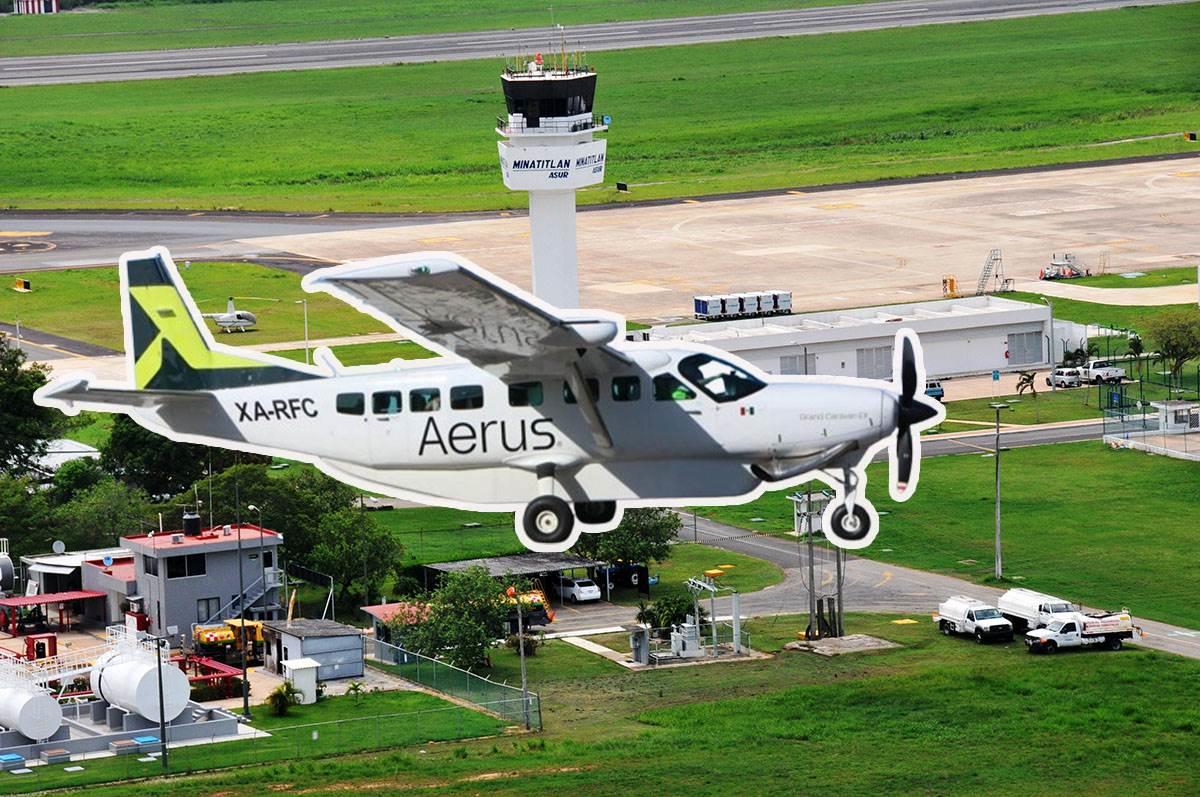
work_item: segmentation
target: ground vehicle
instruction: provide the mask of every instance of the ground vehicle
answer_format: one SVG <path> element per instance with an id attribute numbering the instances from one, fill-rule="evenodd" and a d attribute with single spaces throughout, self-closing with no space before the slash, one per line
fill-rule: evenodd
<path id="1" fill-rule="evenodd" d="M 239 635 L 238 630 L 243 622 L 240 618 L 232 618 L 220 623 L 193 626 L 193 640 L 197 653 L 228 663 L 241 663 L 241 647 L 238 640 Z M 246 630 L 243 644 L 248 650 L 247 663 L 262 663 L 262 621 L 246 620 L 245 624 Z"/>
<path id="2" fill-rule="evenodd" d="M 972 635 L 980 645 L 987 641 L 998 639 L 1013 641 L 1013 625 L 1003 617 L 998 609 L 980 600 L 960 595 L 951 597 L 939 604 L 938 611 L 934 618 L 943 634 L 961 633 Z"/>
<path id="3" fill-rule="evenodd" d="M 1064 387 L 1079 387 L 1082 383 L 1082 379 L 1079 368 L 1057 368 L 1045 379 L 1047 386 Z"/>
<path id="4" fill-rule="evenodd" d="M 1106 360 L 1092 360 L 1078 370 L 1082 381 L 1097 384 L 1105 382 L 1120 383 L 1126 376 L 1125 370 Z"/>
<path id="5" fill-rule="evenodd" d="M 552 588 L 557 590 L 560 600 L 569 601 L 573 603 L 584 601 L 600 600 L 602 596 L 599 586 L 593 581 L 587 578 L 577 579 L 564 577 L 559 581 L 550 581 Z"/>
<path id="6" fill-rule="evenodd" d="M 1074 279 L 1091 273 L 1080 267 L 1074 255 L 1066 252 L 1063 256 L 1053 255 L 1050 264 L 1040 272 L 1039 278 L 1043 280 Z"/>
<path id="7" fill-rule="evenodd" d="M 940 381 L 934 380 L 930 380 L 926 382 L 925 395 L 931 398 L 938 400 L 939 402 L 944 401 L 945 391 Z"/>
<path id="8" fill-rule="evenodd" d="M 1132 638 L 1134 630 L 1132 619 L 1128 611 L 1104 612 L 1093 613 L 1071 612 L 1057 614 L 1047 627 L 1028 632 L 1025 636 L 1025 642 L 1030 653 L 1052 653 L 1061 648 L 1101 645 L 1110 650 L 1120 650 L 1125 639 Z"/>
<path id="9" fill-rule="evenodd" d="M 1053 615 L 1076 611 L 1077 607 L 1065 600 L 1023 588 L 1009 589 L 997 601 L 997 606 L 1004 617 L 1011 622 L 1015 630 L 1022 631 L 1031 628 L 1042 628 L 1055 619 Z"/>

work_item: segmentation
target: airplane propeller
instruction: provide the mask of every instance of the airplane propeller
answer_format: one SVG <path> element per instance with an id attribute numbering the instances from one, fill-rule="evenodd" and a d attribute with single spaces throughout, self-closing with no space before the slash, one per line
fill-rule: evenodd
<path id="1" fill-rule="evenodd" d="M 938 415 L 938 410 L 921 399 L 916 398 L 919 380 L 918 365 L 914 348 L 911 340 L 907 335 L 901 338 L 901 352 L 900 375 L 901 392 L 898 400 L 896 454 L 897 465 L 896 484 L 900 492 L 905 492 L 912 475 L 914 457 L 919 456 L 919 440 L 913 440 L 912 427 Z"/>

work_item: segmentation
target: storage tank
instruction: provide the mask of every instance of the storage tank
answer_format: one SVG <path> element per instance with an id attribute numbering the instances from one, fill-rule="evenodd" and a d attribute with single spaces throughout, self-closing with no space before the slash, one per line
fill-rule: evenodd
<path id="1" fill-rule="evenodd" d="M 94 694 L 111 704 L 156 722 L 159 718 L 158 663 L 154 653 L 138 649 L 112 651 L 100 657 L 91 673 L 90 682 Z M 171 721 L 180 715 L 186 706 L 190 695 L 190 684 L 185 674 L 175 666 L 165 662 L 162 665 L 162 682 L 165 721 Z"/>
<path id="2" fill-rule="evenodd" d="M 0 551 L 0 593 L 7 593 L 12 591 L 15 585 L 15 572 L 14 565 L 7 551 Z"/>
<path id="3" fill-rule="evenodd" d="M 58 702 L 50 694 L 21 686 L 0 687 L 0 727 L 15 730 L 32 740 L 42 740 L 48 738 L 57 731 L 62 724 L 62 711 Z"/>

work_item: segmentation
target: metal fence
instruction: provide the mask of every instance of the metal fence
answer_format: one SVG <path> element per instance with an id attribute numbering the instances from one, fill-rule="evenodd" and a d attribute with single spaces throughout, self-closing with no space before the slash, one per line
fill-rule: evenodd
<path id="1" fill-rule="evenodd" d="M 483 708 L 512 723 L 521 724 L 530 729 L 542 730 L 540 696 L 535 692 L 529 692 L 527 701 L 520 688 L 498 682 L 471 672 L 379 640 L 364 638 L 364 654 L 370 664 L 397 676 Z"/>

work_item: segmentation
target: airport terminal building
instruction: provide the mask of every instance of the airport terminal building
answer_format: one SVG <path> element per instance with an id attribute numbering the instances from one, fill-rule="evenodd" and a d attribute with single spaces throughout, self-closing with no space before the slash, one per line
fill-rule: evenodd
<path id="1" fill-rule="evenodd" d="M 645 340 L 701 342 L 736 354 L 772 374 L 812 374 L 870 378 L 891 378 L 892 350 L 895 331 L 906 326 L 918 333 L 923 347 L 928 377 L 936 378 L 987 372 L 1043 369 L 1060 360 L 1064 349 L 1074 350 L 1086 333 L 1081 325 L 1053 319 L 1049 306 L 985 295 L 973 297 L 824 312 L 654 328 L 639 335 Z M 1049 349 L 1054 340 L 1053 358 Z"/>

